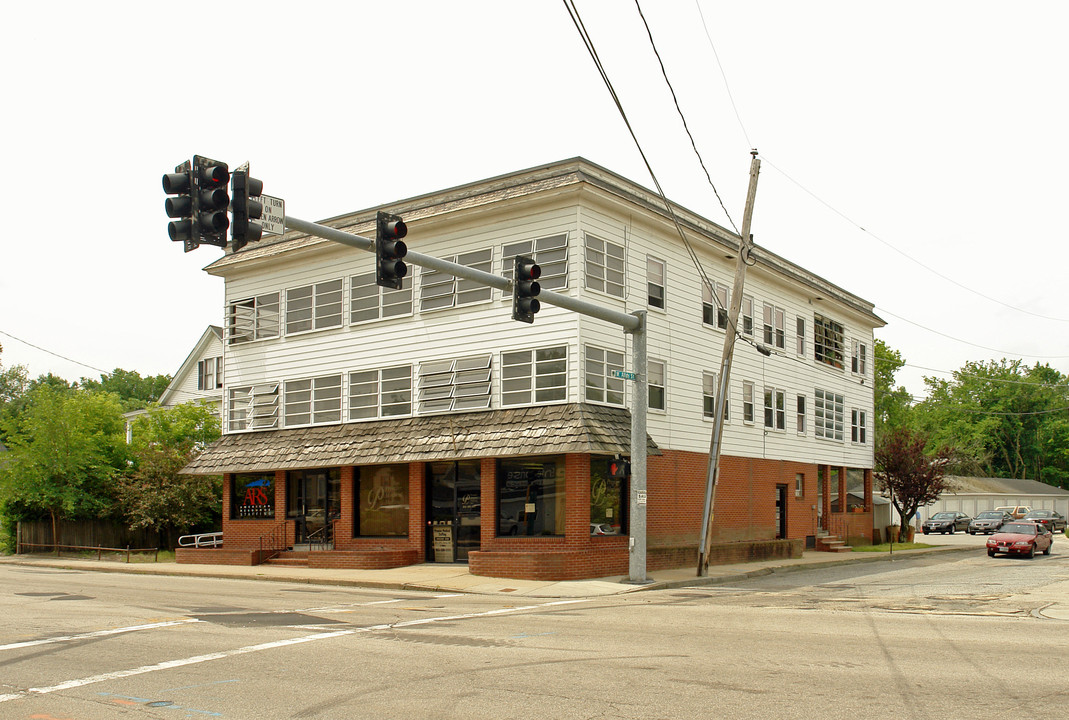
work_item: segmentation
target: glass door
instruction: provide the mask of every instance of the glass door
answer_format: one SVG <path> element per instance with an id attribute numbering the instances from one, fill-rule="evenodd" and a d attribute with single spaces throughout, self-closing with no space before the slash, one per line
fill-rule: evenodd
<path id="1" fill-rule="evenodd" d="M 287 474 L 287 518 L 295 520 L 295 544 L 328 543 L 332 541 L 333 521 L 340 516 L 340 499 L 339 495 L 340 473 L 337 468 L 323 470 L 295 471 Z"/>
<path id="2" fill-rule="evenodd" d="M 428 505 L 427 511 L 428 533 L 427 560 L 434 562 L 467 562 L 470 551 L 477 551 L 481 544 L 481 482 L 480 461 L 434 462 L 428 465 L 427 491 Z"/>

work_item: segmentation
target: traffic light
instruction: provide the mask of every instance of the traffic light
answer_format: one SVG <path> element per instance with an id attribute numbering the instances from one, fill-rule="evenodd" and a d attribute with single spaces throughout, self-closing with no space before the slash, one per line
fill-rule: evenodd
<path id="1" fill-rule="evenodd" d="M 262 218 L 263 206 L 259 199 L 263 189 L 263 181 L 250 177 L 247 164 L 231 173 L 231 212 L 232 216 L 231 229 L 231 243 L 232 251 L 237 251 L 250 242 L 260 241 L 262 235 L 262 223 L 252 221 Z"/>
<path id="2" fill-rule="evenodd" d="M 535 314 L 540 310 L 540 303 L 537 297 L 540 292 L 540 286 L 537 281 L 541 273 L 540 266 L 531 258 L 516 255 L 514 263 L 513 286 L 513 304 L 512 319 L 528 323 L 533 323 Z"/>
<path id="3" fill-rule="evenodd" d="M 402 279 L 407 273 L 407 265 L 401 260 L 407 255 L 407 246 L 401 239 L 407 235 L 407 227 L 401 217 L 380 211 L 378 211 L 376 223 L 376 281 L 377 285 L 398 290 L 402 289 Z"/>
<path id="4" fill-rule="evenodd" d="M 185 243 L 184 247 L 186 252 L 196 248 L 199 244 L 193 240 L 193 224 L 192 175 L 191 164 L 188 160 L 175 168 L 175 172 L 163 175 L 163 189 L 167 195 L 176 195 L 165 200 L 165 209 L 168 217 L 176 219 L 168 224 L 168 233 L 171 240 Z"/>
<path id="5" fill-rule="evenodd" d="M 630 476 L 630 463 L 622 459 L 613 459 L 608 462 L 608 477 L 615 479 L 625 479 Z"/>
<path id="6" fill-rule="evenodd" d="M 195 154 L 193 161 L 192 183 L 193 187 L 192 198 L 194 241 L 226 248 L 227 240 L 226 231 L 229 226 L 227 211 L 229 204 L 229 195 L 227 190 L 230 174 L 226 164 Z"/>

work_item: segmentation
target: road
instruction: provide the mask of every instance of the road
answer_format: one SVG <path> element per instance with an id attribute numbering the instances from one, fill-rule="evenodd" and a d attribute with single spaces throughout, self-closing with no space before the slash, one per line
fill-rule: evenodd
<path id="1" fill-rule="evenodd" d="M 31 720 L 97 720 L 107 718 L 726 718 L 855 718 L 878 714 L 909 718 L 962 718 L 987 705 L 1012 716 L 1062 717 L 1069 697 L 1069 613 L 1054 610 L 1069 597 L 1069 553 L 1026 559 L 988 558 L 978 541 L 978 550 L 767 575 L 723 586 L 697 586 L 596 598 L 556 600 L 393 591 L 220 579 L 140 576 L 6 565 L 0 567 L 0 717 Z"/>

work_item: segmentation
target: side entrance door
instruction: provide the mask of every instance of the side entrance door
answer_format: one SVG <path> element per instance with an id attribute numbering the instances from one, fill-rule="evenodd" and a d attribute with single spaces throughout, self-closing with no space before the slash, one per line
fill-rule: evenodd
<path id="1" fill-rule="evenodd" d="M 786 504 L 787 492 L 787 485 L 776 485 L 776 492 L 775 501 L 776 539 L 782 539 L 787 537 L 787 508 Z"/>
<path id="2" fill-rule="evenodd" d="M 428 505 L 426 514 L 428 526 L 426 556 L 428 562 L 467 562 L 469 552 L 479 550 L 481 543 L 481 461 L 469 461 L 429 463 L 428 470 L 426 494 Z"/>

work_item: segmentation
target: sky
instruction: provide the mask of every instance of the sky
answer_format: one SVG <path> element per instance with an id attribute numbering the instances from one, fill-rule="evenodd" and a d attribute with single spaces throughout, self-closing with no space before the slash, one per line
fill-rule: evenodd
<path id="1" fill-rule="evenodd" d="M 562 0 L 381 2 L 60 2 L 7 4 L 0 23 L 5 172 L 0 175 L 4 229 L 0 257 L 0 365 L 76 380 L 120 368 L 147 375 L 174 374 L 208 325 L 223 322 L 223 280 L 202 272 L 223 251 L 206 246 L 187 254 L 167 237 L 161 176 L 196 153 L 250 168 L 293 217 L 315 221 L 579 155 L 650 188 L 654 183 Z M 1069 233 L 1064 215 L 1069 193 L 1067 2 L 913 1 L 895 3 L 685 0 L 573 0 L 656 177 L 671 200 L 726 227 L 741 224 L 752 147 L 763 160 L 751 227 L 756 243 L 871 302 L 887 324 L 876 333 L 908 363 L 895 378 L 919 399 L 925 394 L 924 376 L 947 377 L 966 363 L 1015 358 L 1069 372 Z M 711 182 L 697 160 L 646 32 L 639 4 Z"/>

